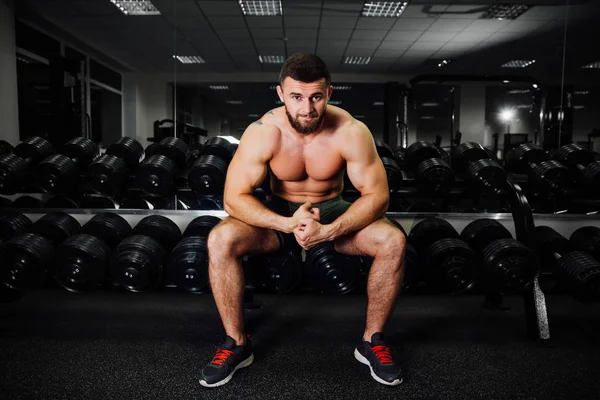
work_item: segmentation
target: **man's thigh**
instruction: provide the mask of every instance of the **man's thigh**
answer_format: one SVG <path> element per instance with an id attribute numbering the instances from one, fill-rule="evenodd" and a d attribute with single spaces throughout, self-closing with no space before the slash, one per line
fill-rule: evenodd
<path id="1" fill-rule="evenodd" d="M 224 219 L 212 229 L 211 234 L 214 245 L 228 247 L 235 253 L 241 256 L 267 253 L 277 251 L 280 247 L 280 240 L 276 231 L 269 229 L 253 226 L 229 216 Z"/>
<path id="2" fill-rule="evenodd" d="M 336 251 L 350 255 L 374 257 L 378 251 L 387 246 L 391 243 L 404 242 L 404 235 L 387 217 L 382 217 L 359 231 L 345 235 L 335 240 L 334 245 Z"/>

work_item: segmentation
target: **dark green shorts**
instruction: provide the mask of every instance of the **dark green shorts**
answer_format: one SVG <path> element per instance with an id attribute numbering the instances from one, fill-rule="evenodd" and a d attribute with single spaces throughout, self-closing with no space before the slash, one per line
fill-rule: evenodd
<path id="1" fill-rule="evenodd" d="M 312 207 L 320 209 L 320 224 L 329 224 L 336 220 L 341 215 L 351 206 L 351 203 L 343 200 L 341 196 L 336 197 L 336 198 L 317 203 L 313 203 Z M 291 217 L 303 203 L 296 203 L 288 201 L 276 196 L 272 196 L 270 205 L 268 204 L 269 208 L 281 215 Z"/>
<path id="2" fill-rule="evenodd" d="M 341 215 L 353 204 L 344 200 L 339 196 L 333 199 L 317 203 L 313 203 L 312 207 L 320 209 L 320 224 L 329 224 L 336 220 Z M 291 217 L 294 213 L 303 203 L 298 203 L 290 202 L 277 196 L 273 195 L 265 205 L 270 209 L 282 216 Z M 278 237 L 282 246 L 298 244 L 292 234 L 286 234 L 276 231 Z"/>

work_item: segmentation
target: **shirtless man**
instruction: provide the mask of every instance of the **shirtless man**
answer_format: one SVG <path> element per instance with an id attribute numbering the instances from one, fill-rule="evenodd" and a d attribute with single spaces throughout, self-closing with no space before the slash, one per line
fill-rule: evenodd
<path id="1" fill-rule="evenodd" d="M 373 257 L 367 284 L 366 328 L 354 351 L 355 359 L 369 366 L 373 378 L 380 383 L 393 386 L 402 383 L 400 366 L 393 361 L 381 331 L 393 310 L 403 277 L 404 235 L 384 217 L 390 199 L 385 170 L 376 150 L 371 132 L 365 125 L 340 108 L 326 105 L 332 93 L 330 73 L 322 60 L 315 55 L 300 53 L 289 57 L 282 68 L 277 92 L 284 106 L 270 111 L 246 129 L 228 170 L 224 194 L 224 207 L 229 216 L 213 229 L 208 237 L 209 275 L 212 292 L 227 336 L 210 363 L 204 368 L 200 382 L 204 387 L 215 387 L 228 383 L 237 369 L 249 366 L 254 360 L 251 343 L 244 331 L 243 310 L 244 276 L 240 256 L 277 251 L 287 234 L 306 250 L 324 242 L 333 241 L 336 251 L 347 254 Z M 271 203 L 266 206 L 253 196 L 253 191 L 264 181 L 269 167 L 272 173 L 271 186 L 273 194 Z M 362 196 L 351 204 L 342 199 L 344 168 L 353 184 Z"/>

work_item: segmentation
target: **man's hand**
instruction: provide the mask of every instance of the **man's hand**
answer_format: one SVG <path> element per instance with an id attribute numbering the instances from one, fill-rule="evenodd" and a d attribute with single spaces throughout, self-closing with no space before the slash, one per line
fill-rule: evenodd
<path id="1" fill-rule="evenodd" d="M 311 219 L 315 221 L 320 221 L 320 210 L 317 208 L 313 208 L 311 202 L 306 202 L 296 210 L 296 211 L 292 216 L 289 221 L 289 233 L 293 232 L 299 225 L 301 220 L 306 219 Z"/>
<path id="2" fill-rule="evenodd" d="M 314 219 L 307 218 L 300 220 L 298 227 L 293 230 L 296 239 L 300 246 L 306 250 L 309 250 L 319 244 L 329 240 L 329 232 L 326 225 L 322 225 Z"/>

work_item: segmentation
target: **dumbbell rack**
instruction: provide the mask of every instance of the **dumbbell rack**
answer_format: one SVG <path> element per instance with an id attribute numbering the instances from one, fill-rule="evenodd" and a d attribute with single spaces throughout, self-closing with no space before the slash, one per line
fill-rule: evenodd
<path id="1" fill-rule="evenodd" d="M 476 214 L 480 218 L 489 218 L 498 220 L 506 224 L 508 229 L 517 239 L 535 252 L 536 248 L 534 219 L 526 199 L 519 186 L 509 178 L 506 183 L 507 199 L 511 205 L 512 214 L 503 213 L 489 214 Z M 122 216 L 134 227 L 140 220 L 150 215 L 161 215 L 173 221 L 183 232 L 190 221 L 198 216 L 209 215 L 224 218 L 228 215 L 225 211 L 216 210 L 212 211 L 172 210 L 114 210 L 92 209 L 66 209 L 62 211 L 73 216 L 82 226 L 97 213 L 107 211 L 116 213 Z M 527 336 L 544 340 L 549 338 L 549 328 L 546 307 L 545 297 L 536 278 L 533 285 L 523 294 L 526 315 Z M 474 214 L 454 213 L 392 213 L 387 213 L 388 218 L 396 220 L 409 232 L 411 227 L 422 219 L 430 217 L 437 217 L 445 219 L 460 231 L 473 219 Z M 21 209 L 16 210 L 26 215 L 34 222 L 47 213 L 43 210 L 37 209 L 26 210 Z M 498 307 L 498 295 L 490 292 L 487 297 L 494 297 L 494 301 Z M 513 221 L 513 226 L 508 222 Z M 539 271 L 539 265 L 535 268 Z"/>

